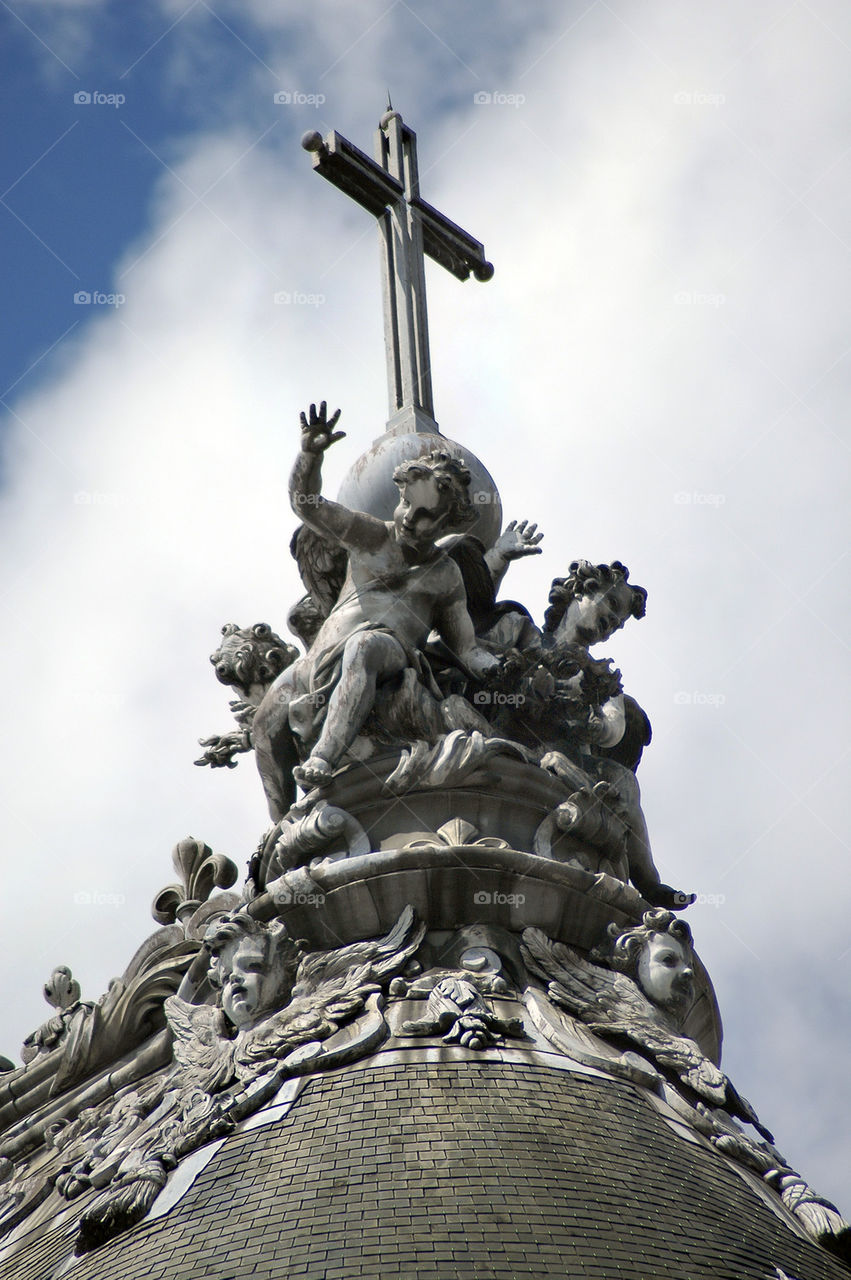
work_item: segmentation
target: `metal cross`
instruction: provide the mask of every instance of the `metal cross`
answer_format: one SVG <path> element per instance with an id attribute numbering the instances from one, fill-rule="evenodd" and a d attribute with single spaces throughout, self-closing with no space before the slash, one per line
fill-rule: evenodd
<path id="1" fill-rule="evenodd" d="M 438 431 L 433 408 L 425 286 L 424 253 L 464 281 L 472 273 L 480 282 L 492 278 L 494 268 L 485 258 L 482 245 L 420 197 L 415 133 L 405 125 L 399 113 L 389 108 L 381 119 L 375 137 L 376 158 L 372 159 L 334 130 L 323 139 L 315 130 L 303 136 L 302 147 L 313 155 L 313 168 L 377 218 L 381 240 L 385 339 L 390 417 L 386 429 L 394 434 Z"/>

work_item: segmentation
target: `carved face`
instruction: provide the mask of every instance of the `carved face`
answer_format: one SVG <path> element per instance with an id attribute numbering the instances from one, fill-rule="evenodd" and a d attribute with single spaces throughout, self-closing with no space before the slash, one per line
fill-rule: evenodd
<path id="1" fill-rule="evenodd" d="M 239 1031 L 253 1025 L 276 1006 L 281 987 L 282 975 L 275 964 L 269 961 L 264 940 L 257 937 L 245 936 L 223 954 L 220 961 L 222 977 L 222 1010 Z"/>
<path id="2" fill-rule="evenodd" d="M 449 499 L 438 487 L 436 480 L 432 475 L 406 481 L 400 485 L 400 501 L 394 513 L 394 523 L 398 541 L 418 550 L 430 549 L 439 535 L 449 515 Z"/>
<path id="3" fill-rule="evenodd" d="M 631 590 L 625 583 L 618 583 L 605 591 L 574 598 L 570 603 L 557 629 L 557 637 L 567 642 L 589 646 L 607 639 L 617 630 L 621 628 L 631 615 Z"/>
<path id="4" fill-rule="evenodd" d="M 688 1010 L 694 995 L 694 978 L 691 954 L 681 941 L 667 933 L 653 933 L 643 948 L 639 960 L 637 975 L 639 985 L 650 1000 L 673 1013 L 682 1014 Z"/>

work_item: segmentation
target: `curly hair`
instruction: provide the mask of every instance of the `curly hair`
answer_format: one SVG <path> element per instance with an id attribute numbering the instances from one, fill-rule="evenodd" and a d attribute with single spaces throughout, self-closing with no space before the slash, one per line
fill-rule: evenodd
<path id="1" fill-rule="evenodd" d="M 595 565 L 588 561 L 580 559 L 570 563 L 568 577 L 553 579 L 549 596 L 549 607 L 545 614 L 544 632 L 554 633 L 573 599 L 616 592 L 624 586 L 629 594 L 629 611 L 626 616 L 639 619 L 645 616 L 647 592 L 644 588 L 628 583 L 629 569 L 619 561 Z"/>
<path id="2" fill-rule="evenodd" d="M 210 986 L 220 990 L 227 978 L 218 960 L 229 943 L 238 943 L 245 938 L 256 938 L 262 943 L 267 964 L 272 965 L 277 961 L 282 965 L 282 988 L 288 994 L 294 984 L 302 950 L 298 943 L 289 937 L 284 925 L 277 922 L 271 925 L 259 922 L 242 910 L 223 914 L 209 926 L 204 936 L 203 946 L 212 959 L 208 975 Z"/>
<path id="3" fill-rule="evenodd" d="M 403 462 L 394 470 L 393 479 L 398 487 L 417 480 L 433 478 L 440 492 L 449 494 L 451 501 L 449 521 L 454 526 L 469 524 L 476 516 L 470 497 L 471 472 L 462 459 L 457 458 L 442 450 L 434 450 L 420 457 Z"/>
<path id="4" fill-rule="evenodd" d="M 642 950 L 654 934 L 668 934 L 690 951 L 693 946 L 693 936 L 689 925 L 670 911 L 662 908 L 654 908 L 644 913 L 641 924 L 626 928 L 614 922 L 608 926 L 606 940 L 591 952 L 591 958 L 610 968 L 634 977 L 637 971 Z"/>
<path id="5" fill-rule="evenodd" d="M 280 637 L 265 623 L 258 623 L 248 628 L 242 628 L 234 623 L 225 623 L 222 628 L 222 640 L 217 650 L 210 655 L 210 662 L 215 666 L 217 679 L 222 683 L 246 691 L 254 683 L 271 684 L 278 675 L 298 657 L 298 650 Z"/>

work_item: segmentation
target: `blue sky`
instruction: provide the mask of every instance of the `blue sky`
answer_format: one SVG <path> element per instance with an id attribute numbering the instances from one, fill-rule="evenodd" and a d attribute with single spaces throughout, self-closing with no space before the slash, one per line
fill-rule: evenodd
<path id="1" fill-rule="evenodd" d="M 851 188 L 847 129 L 851 12 L 837 0 L 695 7 L 664 0 L 536 6 L 379 3 L 123 5 L 31 0 L 2 7 L 5 115 L 0 241 L 9 297 L 0 347 L 0 528 L 8 674 L 1 813 L 10 855 L 4 929 L 11 955 L 6 1054 L 44 1018 L 39 989 L 55 963 L 69 963 L 94 999 L 150 930 L 148 903 L 171 876 L 169 849 L 190 831 L 244 864 L 266 820 L 250 760 L 226 776 L 192 768 L 196 739 L 228 725 L 227 700 L 206 663 L 223 621 L 269 621 L 280 633 L 299 587 L 286 549 L 293 522 L 285 491 L 299 409 L 321 397 L 342 406 L 348 438 L 329 465 L 328 492 L 383 425 L 386 413 L 377 249 L 372 219 L 315 176 L 297 141 L 304 130 L 337 128 L 367 152 L 387 91 L 419 136 L 424 196 L 484 242 L 497 274 L 485 287 L 427 268 L 436 408 L 442 429 L 481 456 L 499 483 L 506 516 L 540 520 L 545 554 L 511 572 L 505 590 L 542 616 L 548 584 L 575 557 L 624 560 L 649 592 L 647 617 L 616 636 L 610 651 L 655 727 L 639 776 L 657 861 L 664 877 L 705 895 L 688 914 L 726 1020 L 725 1067 L 812 1185 L 851 1208 L 846 1133 L 847 994 L 851 964 L 845 761 L 847 712 L 847 430 Z M 123 295 L 121 305 L 73 303 L 77 290 Z M 78 92 L 125 95 L 121 105 L 73 102 Z M 279 291 L 313 297 L 309 305 L 276 305 Z"/>
<path id="2" fill-rule="evenodd" d="M 4 137 L 2 189 L 5 205 L 2 265 L 16 322 L 9 325 L 0 360 L 0 385 L 13 388 L 71 327 L 86 324 L 74 297 L 78 291 L 122 293 L 115 263 L 149 223 L 154 187 L 196 136 L 236 124 L 263 139 L 257 144 L 273 154 L 286 153 L 307 126 L 328 130 L 332 108 L 346 99 L 336 90 L 335 63 L 347 57 L 345 42 L 309 49 L 303 22 L 280 5 L 271 48 L 269 34 L 242 6 L 197 3 L 172 7 L 33 3 L 3 7 L 2 103 L 4 118 L 14 124 Z M 438 112 L 469 103 L 471 86 L 503 59 L 511 41 L 512 10 L 489 10 L 490 41 L 474 23 L 460 26 L 451 6 L 434 6 L 427 29 L 413 8 L 398 4 L 389 9 L 403 47 L 427 41 L 420 60 L 439 74 L 437 93 L 430 92 L 431 109 Z M 351 124 L 370 127 L 389 89 L 404 95 L 407 81 L 392 55 L 385 59 L 386 84 L 372 84 Z M 295 102 L 285 111 L 273 99 L 280 91 L 325 99 L 318 105 Z M 444 62 L 457 74 L 447 81 Z"/>

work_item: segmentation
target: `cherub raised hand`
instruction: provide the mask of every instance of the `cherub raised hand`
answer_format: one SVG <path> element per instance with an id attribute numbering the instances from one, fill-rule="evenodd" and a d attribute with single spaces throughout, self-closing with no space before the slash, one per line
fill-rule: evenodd
<path id="1" fill-rule="evenodd" d="M 341 415 L 341 410 L 335 410 L 329 422 L 327 418 L 327 403 L 322 401 L 317 412 L 315 403 L 309 406 L 309 420 L 303 411 L 300 415 L 301 431 L 301 448 L 304 453 L 321 454 L 337 441 L 345 437 L 346 433 L 341 431 L 335 432 L 334 429 Z"/>
<path id="2" fill-rule="evenodd" d="M 497 590 L 511 561 L 527 556 L 542 553 L 540 545 L 544 535 L 537 531 L 537 523 L 531 523 L 524 519 L 520 522 L 513 520 L 509 523 L 491 548 L 485 553 L 485 559 L 491 574 Z"/>

